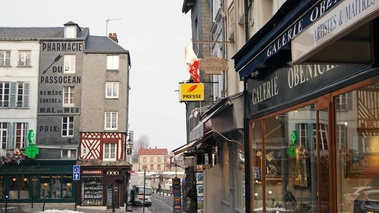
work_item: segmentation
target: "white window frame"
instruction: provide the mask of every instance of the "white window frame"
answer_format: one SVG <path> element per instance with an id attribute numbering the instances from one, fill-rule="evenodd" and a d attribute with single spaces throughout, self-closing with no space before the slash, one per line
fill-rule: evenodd
<path id="1" fill-rule="evenodd" d="M 76 70 L 76 55 L 64 55 L 64 74 L 74 74 Z"/>
<path id="2" fill-rule="evenodd" d="M 10 107 L 10 82 L 0 82 L 0 107 Z"/>
<path id="3" fill-rule="evenodd" d="M 74 135 L 74 117 L 70 116 L 66 116 L 68 117 L 62 117 L 61 132 L 61 136 L 64 137 L 73 137 Z"/>
<path id="4" fill-rule="evenodd" d="M 77 38 L 77 27 L 75 26 L 66 26 L 65 29 L 65 38 Z"/>
<path id="5" fill-rule="evenodd" d="M 116 150 L 117 148 L 116 143 L 104 143 L 103 146 L 103 160 L 106 161 L 112 161 L 116 160 Z"/>
<path id="6" fill-rule="evenodd" d="M 61 158 L 64 159 L 76 159 L 77 157 L 77 153 L 76 149 L 62 149 L 61 152 Z M 67 151 L 67 156 L 66 154 Z"/>
<path id="7" fill-rule="evenodd" d="M 119 70 L 119 56 L 117 55 L 111 55 L 107 56 L 107 70 Z"/>
<path id="8" fill-rule="evenodd" d="M 105 112 L 105 121 L 104 125 L 105 130 L 117 130 L 118 126 L 118 113 L 116 112 Z"/>
<path id="9" fill-rule="evenodd" d="M 10 55 L 11 57 L 11 51 L 9 50 L 0 50 L 0 66 L 10 66 L 11 64 L 11 60 Z"/>
<path id="10" fill-rule="evenodd" d="M 75 87 L 73 86 L 64 86 L 63 89 L 63 106 L 66 107 L 74 107 L 75 90 Z"/>
<path id="11" fill-rule="evenodd" d="M 24 122 L 15 122 L 14 124 L 13 122 L 12 136 L 13 134 L 12 141 L 12 147 L 10 148 L 23 148 L 27 147 L 28 143 L 28 123 Z M 19 145 L 18 147 L 16 140 L 19 139 Z"/>
<path id="12" fill-rule="evenodd" d="M 7 122 L 0 122 L 0 142 L 1 146 L 0 148 L 6 150 L 4 149 L 8 149 L 8 144 L 9 136 L 8 129 L 9 123 Z"/>
<path id="13" fill-rule="evenodd" d="M 106 98 L 118 98 L 119 96 L 119 82 L 106 82 L 106 88 L 105 95 L 106 93 Z"/>
<path id="14" fill-rule="evenodd" d="M 18 53 L 18 66 L 31 66 L 31 51 L 29 50 L 19 50 Z"/>

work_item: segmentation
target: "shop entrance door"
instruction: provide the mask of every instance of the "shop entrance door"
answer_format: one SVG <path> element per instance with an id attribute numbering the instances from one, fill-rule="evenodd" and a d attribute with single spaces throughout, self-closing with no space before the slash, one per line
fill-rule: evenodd
<path id="1" fill-rule="evenodd" d="M 317 167 L 318 173 L 317 177 L 318 181 L 318 206 L 319 212 L 330 212 L 330 205 L 332 201 L 330 199 L 331 186 L 330 181 L 330 171 L 331 151 L 330 133 L 329 117 L 330 111 L 329 109 L 331 101 L 330 100 L 330 95 L 326 95 L 318 98 L 316 106 L 317 112 L 317 125 L 316 140 L 317 160 L 318 164 Z"/>
<path id="2" fill-rule="evenodd" d="M 114 182 L 110 184 L 108 184 L 107 193 L 107 208 L 111 209 L 115 208 L 120 208 L 119 195 L 119 188 L 118 183 Z"/>

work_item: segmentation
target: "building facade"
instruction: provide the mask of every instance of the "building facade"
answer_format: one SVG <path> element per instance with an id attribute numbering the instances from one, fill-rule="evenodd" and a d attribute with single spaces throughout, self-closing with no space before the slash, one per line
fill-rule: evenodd
<path id="1" fill-rule="evenodd" d="M 247 183 L 246 190 L 246 211 L 250 212 L 283 210 L 288 211 L 337 212 L 353 212 L 366 210 L 370 207 L 365 204 L 365 198 L 353 198 L 349 196 L 350 190 L 361 186 L 369 189 L 361 195 L 368 195 L 377 191 L 378 171 L 374 163 L 377 153 L 378 102 L 377 98 L 378 90 L 378 18 L 379 4 L 375 1 L 361 2 L 342 0 L 340 1 L 286 1 L 279 10 L 239 51 L 234 57 L 235 69 L 246 86 L 246 106 L 250 109 L 245 115 L 249 122 L 245 127 L 248 135 L 245 142 L 247 153 L 245 170 Z"/>
<path id="2" fill-rule="evenodd" d="M 138 152 L 138 171 L 161 172 L 169 171 L 168 158 L 168 154 L 167 149 L 157 148 L 151 148 L 147 149 L 139 149 Z"/>
<path id="3" fill-rule="evenodd" d="M 88 28 L 81 28 L 77 23 L 69 22 L 62 27 L 54 28 L 0 28 L 2 43 L 13 41 L 23 45 L 24 57 L 30 60 L 26 67 L 32 67 L 37 70 L 36 76 L 30 76 L 32 72 L 28 73 L 16 66 L 16 73 L 25 77 L 34 78 L 33 88 L 29 88 L 29 93 L 22 93 L 23 86 L 18 86 L 18 93 L 28 96 L 32 103 L 36 106 L 33 112 L 35 117 L 34 121 L 24 131 L 23 136 L 27 143 L 23 146 L 17 147 L 1 147 L 5 150 L 10 151 L 15 148 L 19 148 L 24 160 L 15 164 L 4 164 L 0 169 L 4 181 L 3 185 L 4 189 L 14 185 L 16 197 L 12 196 L 10 201 L 15 202 L 45 201 L 54 202 L 74 202 L 78 205 L 103 206 L 108 208 L 123 206 L 126 200 L 125 196 L 131 165 L 126 160 L 127 123 L 130 58 L 129 52 L 118 45 L 114 39 L 103 36 L 90 36 Z M 33 49 L 27 47 L 33 38 L 37 45 Z M 15 45 L 8 49 L 4 46 L 0 49 L 15 50 L 19 48 Z M 36 140 L 32 137 L 27 137 L 31 129 L 35 136 Z M 12 140 L 12 135 L 3 130 L 3 134 L 7 136 Z M 8 190 L 3 190 L 3 200 L 8 194 Z M 31 143 L 34 152 L 27 152 Z M 21 77 L 12 76 L 14 82 Z M 22 131 L 17 130 L 17 134 L 21 135 Z M 18 98 L 19 102 L 27 99 Z M 6 108 L 10 113 L 13 109 Z M 17 199 L 22 196 L 23 200 Z"/>

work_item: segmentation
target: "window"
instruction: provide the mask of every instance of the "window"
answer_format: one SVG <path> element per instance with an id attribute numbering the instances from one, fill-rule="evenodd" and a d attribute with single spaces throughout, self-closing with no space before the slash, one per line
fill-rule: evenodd
<path id="1" fill-rule="evenodd" d="M 8 50 L 0 50 L 0 66 L 8 66 L 12 65 L 10 63 L 10 51 Z"/>
<path id="2" fill-rule="evenodd" d="M 62 137 L 73 137 L 74 135 L 74 117 L 63 117 L 62 120 Z"/>
<path id="3" fill-rule="evenodd" d="M 31 66 L 31 51 L 20 50 L 19 52 L 18 50 L 18 66 Z"/>
<path id="4" fill-rule="evenodd" d="M 157 159 L 157 162 L 161 162 L 161 158 L 159 156 Z"/>
<path id="5" fill-rule="evenodd" d="M 161 170 L 161 165 L 159 163 L 157 166 L 157 170 Z"/>
<path id="6" fill-rule="evenodd" d="M 0 82 L 0 107 L 9 107 L 10 90 L 10 83 L 8 82 Z"/>
<path id="7" fill-rule="evenodd" d="M 27 135 L 28 123 L 13 123 L 13 140 L 14 140 L 12 144 L 13 144 L 13 147 L 11 148 L 25 148 L 27 145 Z"/>
<path id="8" fill-rule="evenodd" d="M 152 157 L 150 157 L 150 162 L 154 162 L 154 158 Z"/>
<path id="9" fill-rule="evenodd" d="M 0 107 L 7 107 L 14 108 L 19 107 L 24 108 L 29 107 L 29 82 L 0 82 Z"/>
<path id="10" fill-rule="evenodd" d="M 154 171 L 154 165 L 152 163 L 150 166 L 150 171 Z"/>
<path id="11" fill-rule="evenodd" d="M 63 87 L 63 106 L 68 107 L 74 107 L 74 86 L 67 86 Z"/>
<path id="12" fill-rule="evenodd" d="M 145 157 L 143 157 L 143 162 L 146 163 L 147 162 L 147 158 Z"/>
<path id="13" fill-rule="evenodd" d="M 66 74 L 70 74 L 75 73 L 76 57 L 76 55 L 64 55 L 64 73 Z"/>
<path id="14" fill-rule="evenodd" d="M 119 87 L 119 82 L 106 82 L 106 98 L 118 98 L 119 94 L 118 95 Z"/>
<path id="15" fill-rule="evenodd" d="M 119 57 L 118 55 L 116 56 L 107 56 L 107 70 L 118 70 L 119 68 Z"/>
<path id="16" fill-rule="evenodd" d="M 15 103 L 17 107 L 29 107 L 29 83 L 27 82 L 12 82 L 11 85 L 11 107 L 15 106 L 14 105 L 13 103 Z M 17 92 L 13 93 L 13 88 L 16 88 L 17 86 Z M 13 101 L 13 97 L 15 96 L 16 97 L 15 99 L 16 102 Z"/>
<path id="17" fill-rule="evenodd" d="M 72 158 L 76 159 L 76 153 L 77 153 L 75 149 L 63 149 L 61 153 L 62 158 Z"/>
<path id="18" fill-rule="evenodd" d="M 77 27 L 75 26 L 66 26 L 65 29 L 65 38 L 77 38 L 77 34 L 76 31 Z"/>
<path id="19" fill-rule="evenodd" d="M 116 144 L 114 143 L 108 143 L 104 144 L 104 160 L 116 160 Z"/>
<path id="20" fill-rule="evenodd" d="M 105 115 L 105 130 L 117 130 L 118 114 L 117 112 L 106 112 Z"/>
<path id="21" fill-rule="evenodd" d="M 7 149 L 8 135 L 8 123 L 6 122 L 0 122 L 0 135 L 1 149 Z"/>
<path id="22" fill-rule="evenodd" d="M 352 93 L 350 92 L 339 95 L 340 96 L 335 97 L 335 101 L 336 109 L 339 110 L 351 110 L 352 108 Z"/>

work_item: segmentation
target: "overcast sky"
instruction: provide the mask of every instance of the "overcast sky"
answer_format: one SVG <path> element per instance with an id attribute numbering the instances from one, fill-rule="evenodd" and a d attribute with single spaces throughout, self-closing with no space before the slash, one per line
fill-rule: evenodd
<path id="1" fill-rule="evenodd" d="M 190 42 L 191 36 L 190 14 L 185 14 L 181 12 L 183 0 L 166 0 L 162 1 L 152 0 L 115 0 L 109 1 L 75 0 L 58 1 L 54 0 L 1 0 L 0 27 L 62 27 L 66 23 L 70 21 L 77 23 L 81 27 L 89 27 L 91 35 L 106 35 L 108 28 L 108 33 L 117 33 L 120 46 L 130 51 L 132 66 L 130 76 L 131 89 L 130 93 L 129 130 L 134 131 L 134 141 L 144 134 L 149 138 L 151 147 L 166 148 L 170 151 L 186 143 L 185 110 L 185 104 L 179 102 L 178 83 L 189 79 L 189 74 L 185 67 L 184 52 L 184 46 L 186 42 Z M 106 19 L 110 20 L 107 25 Z"/>

